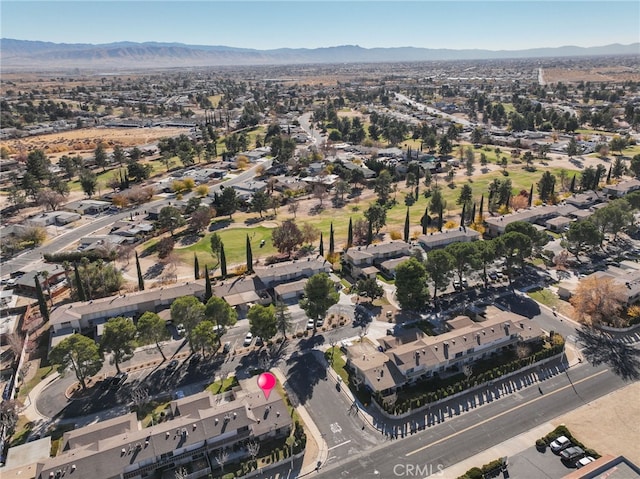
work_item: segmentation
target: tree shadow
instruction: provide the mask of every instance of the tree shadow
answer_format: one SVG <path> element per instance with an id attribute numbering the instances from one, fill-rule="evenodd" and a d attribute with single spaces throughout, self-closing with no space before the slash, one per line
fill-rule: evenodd
<path id="1" fill-rule="evenodd" d="M 158 277 L 162 274 L 165 265 L 162 263 L 156 263 L 149 268 L 147 270 L 144 274 L 144 279 L 153 279 Z"/>
<path id="2" fill-rule="evenodd" d="M 180 246 L 184 246 L 184 247 L 192 245 L 200 241 L 202 238 L 199 234 L 191 232 L 187 232 L 178 239 L 178 245 Z"/>
<path id="3" fill-rule="evenodd" d="M 321 214 L 324 210 L 324 206 L 317 204 L 310 209 L 309 212 L 310 215 L 316 215 Z"/>
<path id="4" fill-rule="evenodd" d="M 630 381 L 640 379 L 640 350 L 635 347 L 594 328 L 584 327 L 577 331 L 577 342 L 583 345 L 583 353 L 585 357 L 594 367 L 604 363 L 608 365 L 614 373 L 626 381 Z"/>
<path id="5" fill-rule="evenodd" d="M 288 385 L 295 393 L 299 404 L 304 405 L 313 396 L 313 392 L 319 381 L 328 379 L 326 368 L 315 358 L 315 354 L 323 354 L 317 350 L 310 353 L 301 355 L 296 352 L 285 362 L 289 368 L 287 372 L 287 381 Z"/>
<path id="6" fill-rule="evenodd" d="M 528 297 L 513 294 L 504 298 L 503 305 L 505 302 L 510 311 L 525 317 L 531 319 L 540 314 L 541 314 L 540 306 L 533 300 Z"/>
<path id="7" fill-rule="evenodd" d="M 232 220 L 228 218 L 226 218 L 222 219 L 214 220 L 209 226 L 209 230 L 210 232 L 220 230 L 225 228 L 231 224 Z"/>

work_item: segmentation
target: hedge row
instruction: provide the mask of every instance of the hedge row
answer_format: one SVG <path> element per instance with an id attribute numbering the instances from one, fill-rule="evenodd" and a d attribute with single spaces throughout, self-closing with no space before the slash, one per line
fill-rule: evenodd
<path id="1" fill-rule="evenodd" d="M 583 449 L 588 456 L 591 456 L 597 459 L 601 457 L 595 450 L 588 448 L 582 443 L 575 438 L 571 433 L 566 426 L 562 425 L 556 427 L 553 431 L 541 438 L 536 441 L 536 446 L 548 446 L 556 439 L 561 436 L 565 436 L 575 445 Z"/>
<path id="2" fill-rule="evenodd" d="M 494 477 L 498 475 L 502 470 L 504 464 L 502 459 L 498 459 L 484 465 L 480 468 L 476 467 L 471 468 L 463 475 L 458 477 L 457 479 L 483 479 L 489 477 Z"/>
<path id="3" fill-rule="evenodd" d="M 71 263 L 80 262 L 83 258 L 87 258 L 91 263 L 100 259 L 107 261 L 113 261 L 116 259 L 117 253 L 114 249 L 109 251 L 101 249 L 96 249 L 85 252 L 76 251 L 56 253 L 48 253 L 44 254 L 44 259 L 50 263 L 61 263 L 68 261 Z"/>
<path id="4" fill-rule="evenodd" d="M 563 345 L 561 344 L 540 351 L 526 358 L 517 359 L 508 363 L 448 386 L 435 391 L 427 392 L 406 400 L 400 403 L 390 405 L 385 403 L 379 394 L 375 395 L 374 398 L 378 404 L 388 413 L 398 415 L 448 397 L 468 389 L 482 384 L 523 368 L 533 363 L 546 359 L 559 353 L 563 350 Z"/>

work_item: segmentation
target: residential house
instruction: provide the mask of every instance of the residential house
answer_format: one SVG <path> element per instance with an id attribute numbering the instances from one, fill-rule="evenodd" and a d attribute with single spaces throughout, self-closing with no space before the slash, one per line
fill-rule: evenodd
<path id="1" fill-rule="evenodd" d="M 557 232 L 561 232 L 568 228 L 570 224 L 573 220 L 570 218 L 563 216 L 559 216 L 550 219 L 545 222 L 545 227 L 551 231 Z"/>
<path id="2" fill-rule="evenodd" d="M 640 189 L 640 180 L 634 179 L 630 179 L 632 180 L 623 181 L 617 184 L 604 186 L 602 191 L 604 195 L 609 196 L 620 198 L 632 192 Z"/>
<path id="3" fill-rule="evenodd" d="M 473 229 L 461 227 L 457 229 L 444 230 L 440 232 L 433 232 L 426 235 L 422 235 L 418 237 L 418 242 L 423 249 L 428 252 L 433 249 L 445 247 L 452 243 L 461 242 L 469 242 L 478 240 L 481 236 L 481 234 Z"/>
<path id="4" fill-rule="evenodd" d="M 373 178 L 377 175 L 374 171 L 363 165 L 358 165 L 350 161 L 346 160 L 347 161 L 343 161 L 343 166 L 350 171 L 356 170 L 360 170 L 363 174 L 365 179 L 368 180 Z"/>
<path id="5" fill-rule="evenodd" d="M 380 270 L 381 263 L 391 259 L 403 258 L 408 259 L 410 252 L 410 245 L 404 242 L 396 241 L 395 242 L 372 244 L 373 245 L 350 248 L 343 256 L 343 263 L 347 271 L 349 271 L 353 278 L 365 277 L 368 278 L 374 278 Z M 397 264 L 392 267 L 394 271 Z"/>
<path id="6" fill-rule="evenodd" d="M 563 200 L 566 203 L 572 205 L 578 208 L 587 208 L 598 202 L 603 201 L 599 194 L 593 191 L 587 191 L 580 193 L 575 193 Z"/>
<path id="7" fill-rule="evenodd" d="M 76 332 L 89 332 L 99 324 L 113 317 L 122 316 L 136 317 L 147 311 L 157 312 L 169 307 L 175 299 L 184 296 L 195 296 L 202 299 L 205 291 L 204 280 L 199 280 L 175 286 L 156 288 L 148 290 L 81 302 L 81 301 L 60 305 L 50 313 L 51 341 L 52 347 L 65 337 Z"/>
<path id="8" fill-rule="evenodd" d="M 505 233 L 506 226 L 514 222 L 521 221 L 531 223 L 538 223 L 543 222 L 555 216 L 567 216 L 578 209 L 574 206 L 569 204 L 561 205 L 554 205 L 540 206 L 523 209 L 511 214 L 492 217 L 485 219 L 487 227 L 486 235 L 490 237 L 495 237 Z"/>
<path id="9" fill-rule="evenodd" d="M 347 364 L 354 369 L 357 378 L 373 392 L 380 392 L 383 396 L 391 394 L 398 388 L 416 381 L 458 370 L 464 365 L 488 357 L 493 353 L 514 347 L 519 342 L 534 342 L 540 340 L 544 335 L 543 331 L 535 324 L 520 315 L 491 306 L 485 310 L 485 320 L 476 322 L 464 315 L 448 321 L 449 332 L 436 336 L 426 336 L 421 331 L 413 329 L 401 336 L 386 336 L 379 340 L 380 350 L 371 349 L 363 354 L 359 349 L 347 349 Z"/>
<path id="10" fill-rule="evenodd" d="M 227 453 L 229 462 L 243 460 L 251 456 L 245 444 L 250 440 L 260 443 L 264 441 L 287 438 L 293 426 L 292 421 L 282 397 L 278 394 L 271 394 L 268 399 L 262 392 L 229 394 L 222 403 L 208 391 L 172 401 L 165 421 L 142 429 L 134 412 L 66 432 L 63 436 L 56 456 L 37 460 L 34 479 L 60 478 L 66 476 L 99 479 L 133 479 L 164 476 L 168 470 L 173 478 L 180 467 L 189 464 L 192 478 L 205 477 L 218 467 L 214 457 L 222 451 Z"/>
<path id="11" fill-rule="evenodd" d="M 309 257 L 302 259 L 268 265 L 255 268 L 256 277 L 260 279 L 266 288 L 273 288 L 278 285 L 284 283 L 289 283 L 304 278 L 308 278 L 314 275 L 322 272 L 329 273 L 331 270 L 331 264 L 319 256 L 315 258 Z"/>
<path id="12" fill-rule="evenodd" d="M 616 285 L 618 290 L 623 294 L 623 300 L 626 305 L 632 305 L 640 300 L 640 269 L 636 268 L 637 264 L 625 263 L 622 267 L 612 266 L 608 266 L 606 270 L 602 271 L 597 271 L 584 278 L 591 278 L 602 279 L 607 278 L 612 279 Z M 558 286 L 558 295 L 561 299 L 566 300 L 570 299 L 579 284 L 573 282 L 561 281 Z"/>
<path id="13" fill-rule="evenodd" d="M 111 205 L 111 203 L 105 201 L 97 200 L 86 199 L 82 200 L 71 202 L 63 206 L 63 210 L 74 212 L 83 215 L 87 214 L 92 215 L 100 213 L 107 210 Z"/>
<path id="14" fill-rule="evenodd" d="M 214 285 L 212 291 L 214 296 L 222 298 L 231 306 L 235 308 L 240 317 L 244 317 L 252 305 L 257 304 L 267 305 L 271 303 L 272 299 L 267 290 L 264 284 L 258 277 L 252 276 L 242 276 Z"/>

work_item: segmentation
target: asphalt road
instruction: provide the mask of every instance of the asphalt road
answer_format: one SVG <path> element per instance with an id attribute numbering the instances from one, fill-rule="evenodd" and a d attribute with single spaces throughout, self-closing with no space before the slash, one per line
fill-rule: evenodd
<path id="1" fill-rule="evenodd" d="M 351 477 L 356 478 L 377 477 L 387 479 L 401 476 L 399 472 L 406 471 L 408 465 L 430 468 L 435 472 L 450 466 L 526 431 L 622 387 L 625 383 L 603 367 L 595 368 L 588 365 L 582 365 L 564 374 L 559 374 L 542 383 L 540 392 L 537 387 L 529 387 L 458 416 L 454 416 L 424 430 L 410 434 L 410 438 L 391 440 L 356 456 L 322 467 L 317 477 L 322 478 Z"/>
<path id="2" fill-rule="evenodd" d="M 132 215 L 143 214 L 145 210 L 158 205 L 168 205 L 174 198 L 166 198 L 161 200 L 150 202 L 136 208 L 130 209 L 124 212 L 110 215 L 103 214 L 95 216 L 93 221 L 68 231 L 37 248 L 25 252 L 12 259 L 2 263 L 2 275 L 7 275 L 18 271 L 26 266 L 42 259 L 43 254 L 61 251 L 79 240 L 83 237 L 88 236 L 95 232 L 120 220 L 128 218 Z M 220 185 L 231 186 L 254 177 L 256 169 L 261 165 L 268 169 L 271 165 L 271 160 L 266 160 L 241 173 L 237 176 L 210 188 L 210 192 L 220 191 Z"/>
<path id="3" fill-rule="evenodd" d="M 293 354 L 282 367 L 287 379 L 285 386 L 287 390 L 299 404 L 303 405 L 312 416 L 327 445 L 328 458 L 325 464 L 333 464 L 367 450 L 382 442 L 381 436 L 366 427 L 361 415 L 337 389 L 336 383 L 328 376 L 325 362 L 320 351 L 315 350 L 305 354 Z"/>

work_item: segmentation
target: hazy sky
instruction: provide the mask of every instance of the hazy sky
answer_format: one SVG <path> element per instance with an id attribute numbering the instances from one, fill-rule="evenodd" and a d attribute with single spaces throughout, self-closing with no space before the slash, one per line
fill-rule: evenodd
<path id="1" fill-rule="evenodd" d="M 352 44 L 368 48 L 377 47 L 409 46 L 431 48 L 474 48 L 503 50 L 570 45 L 596 46 L 614 43 L 627 44 L 640 41 L 640 3 L 636 0 L 612 1 L 478 1 L 387 0 L 383 1 L 321 1 L 295 0 L 275 2 L 270 0 L 248 1 L 159 1 L 155 0 L 137 1 L 61 1 L 1 0 L 1 36 L 7 38 L 72 43 L 106 43 L 120 41 L 149 41 L 228 46 L 261 49 L 283 48 L 312 48 Z"/>

